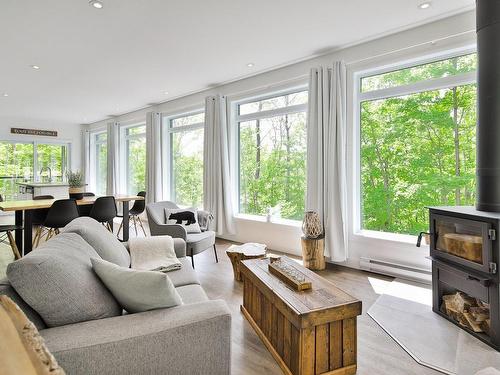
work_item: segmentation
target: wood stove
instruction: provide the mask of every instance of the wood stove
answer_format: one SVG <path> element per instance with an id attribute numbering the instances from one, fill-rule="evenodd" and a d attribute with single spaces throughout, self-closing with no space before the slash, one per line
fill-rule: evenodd
<path id="1" fill-rule="evenodd" d="M 497 350 L 500 350 L 500 303 L 498 266 L 500 259 L 500 243 L 498 239 L 500 227 L 500 116 L 500 28 L 500 0 L 476 0 L 478 71 L 477 79 L 478 87 L 477 128 L 476 203 L 475 207 L 430 207 L 430 254 L 432 261 L 433 311 L 452 321 Z"/>
<path id="2" fill-rule="evenodd" d="M 498 263 L 500 255 L 500 242 L 497 238 L 500 228 L 500 213 L 492 213 L 479 211 L 472 207 L 430 207 L 430 253 L 432 264 L 433 311 L 453 322 L 489 345 L 500 351 L 500 304 Z"/>

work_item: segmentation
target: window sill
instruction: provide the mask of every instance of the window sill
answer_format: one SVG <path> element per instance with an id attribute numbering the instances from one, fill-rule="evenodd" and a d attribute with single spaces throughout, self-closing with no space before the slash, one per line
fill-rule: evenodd
<path id="1" fill-rule="evenodd" d="M 417 236 L 386 232 L 367 230 L 360 230 L 353 235 L 367 238 L 383 240 L 414 245 L 416 245 L 417 240 Z M 427 247 L 423 240 L 422 247 Z"/>
<path id="2" fill-rule="evenodd" d="M 264 216 L 245 214 L 244 214 L 239 213 L 234 215 L 235 219 L 239 220 L 248 221 L 262 222 L 263 223 L 280 225 L 300 228 L 302 224 L 301 221 L 281 218 L 279 219 L 272 219 L 271 221 L 267 221 L 266 217 Z"/>

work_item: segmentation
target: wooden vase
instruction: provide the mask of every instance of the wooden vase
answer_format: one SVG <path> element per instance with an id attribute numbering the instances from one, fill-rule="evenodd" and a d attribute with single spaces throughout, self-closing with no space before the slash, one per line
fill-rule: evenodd
<path id="1" fill-rule="evenodd" d="M 308 238 L 304 236 L 301 239 L 302 251 L 303 265 L 307 268 L 313 270 L 324 270 L 326 266 L 324 254 L 324 238 Z"/>

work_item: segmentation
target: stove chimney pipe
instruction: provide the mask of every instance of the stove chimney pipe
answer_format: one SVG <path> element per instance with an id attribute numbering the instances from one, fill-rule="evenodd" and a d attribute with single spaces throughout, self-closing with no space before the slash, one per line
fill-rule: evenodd
<path id="1" fill-rule="evenodd" d="M 477 125 L 477 160 L 476 171 L 477 181 L 476 208 L 481 211 L 500 212 L 500 0 L 476 0 L 477 36 L 478 69 L 477 86 L 478 90 Z"/>

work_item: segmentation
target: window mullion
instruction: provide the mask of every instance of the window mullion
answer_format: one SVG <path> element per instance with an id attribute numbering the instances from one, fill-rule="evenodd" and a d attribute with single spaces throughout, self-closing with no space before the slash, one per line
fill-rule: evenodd
<path id="1" fill-rule="evenodd" d="M 434 79 L 393 87 L 361 93 L 359 95 L 359 100 L 360 102 L 372 100 L 383 99 L 392 97 L 401 96 L 422 92 L 442 89 L 474 83 L 476 82 L 476 73 L 478 72 L 474 71 L 458 75 Z"/>

